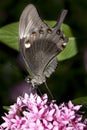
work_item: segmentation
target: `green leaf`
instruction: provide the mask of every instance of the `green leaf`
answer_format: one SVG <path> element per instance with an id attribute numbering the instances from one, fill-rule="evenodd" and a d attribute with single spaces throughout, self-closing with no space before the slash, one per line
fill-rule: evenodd
<path id="1" fill-rule="evenodd" d="M 3 109 L 8 111 L 9 110 L 9 106 L 3 106 Z"/>
<path id="2" fill-rule="evenodd" d="M 71 101 L 75 104 L 78 105 L 82 105 L 82 111 L 84 111 L 84 118 L 87 118 L 87 96 L 83 97 L 80 97 L 73 100 Z"/>
<path id="3" fill-rule="evenodd" d="M 18 21 L 17 23 L 13 23 L 5 26 L 1 28 L 0 29 L 0 41 L 2 42 L 13 49 L 17 50 L 17 52 L 19 47 L 18 46 Z M 71 30 L 69 26 L 65 24 L 62 24 L 62 29 L 67 37 L 69 37 L 69 41 L 65 49 L 63 50 L 65 51 L 63 51 L 57 56 L 59 61 L 60 61 L 70 58 L 75 55 L 77 54 L 77 50 L 75 38 L 73 36 Z M 45 21 L 48 25 L 52 27 L 53 26 L 54 26 L 56 22 L 54 21 Z"/>
<path id="4" fill-rule="evenodd" d="M 0 28 L 0 41 L 2 42 L 13 49 L 18 50 L 18 23 L 14 23 L 10 24 Z"/>
<path id="5" fill-rule="evenodd" d="M 56 21 L 50 21 L 46 20 L 45 23 L 51 27 L 53 27 L 56 23 Z"/>
<path id="6" fill-rule="evenodd" d="M 74 99 L 73 102 L 75 104 L 79 104 L 83 105 L 83 107 L 87 108 L 87 96 L 83 97 L 82 97 Z"/>

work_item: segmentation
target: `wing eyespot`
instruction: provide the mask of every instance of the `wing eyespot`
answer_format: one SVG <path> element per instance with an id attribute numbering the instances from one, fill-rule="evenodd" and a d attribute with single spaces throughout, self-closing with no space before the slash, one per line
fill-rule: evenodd
<path id="1" fill-rule="evenodd" d="M 34 32 L 36 31 L 32 32 L 31 36 L 34 37 L 36 36 L 36 32 Z"/>
<path id="2" fill-rule="evenodd" d="M 31 42 L 28 40 L 27 40 L 24 45 L 25 45 L 25 48 L 30 48 L 31 46 Z"/>
<path id="3" fill-rule="evenodd" d="M 52 31 L 49 27 L 47 30 L 47 33 L 51 34 L 52 32 Z"/>
<path id="4" fill-rule="evenodd" d="M 66 43 L 65 43 L 61 45 L 62 50 L 66 47 Z"/>
<path id="5" fill-rule="evenodd" d="M 60 36 L 59 39 L 59 41 L 64 42 L 64 40 L 65 40 L 63 36 Z"/>

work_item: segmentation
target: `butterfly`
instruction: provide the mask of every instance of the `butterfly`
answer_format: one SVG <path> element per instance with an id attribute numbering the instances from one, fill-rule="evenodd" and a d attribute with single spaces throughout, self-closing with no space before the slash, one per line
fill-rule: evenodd
<path id="1" fill-rule="evenodd" d="M 61 29 L 61 24 L 62 24 L 67 13 L 67 10 L 63 10 L 58 21 L 57 22 L 53 28 L 49 27 L 40 17 L 34 5 L 30 4 L 24 9 L 24 10 L 21 15 L 19 23 L 19 46 L 20 52 L 23 58 L 25 65 L 30 76 L 29 77 L 29 82 L 31 82 L 33 86 L 42 84 L 46 81 L 46 77 L 50 77 L 50 76 L 55 70 L 58 62 L 56 56 L 65 48 L 67 41 L 68 41 L 63 32 Z"/>

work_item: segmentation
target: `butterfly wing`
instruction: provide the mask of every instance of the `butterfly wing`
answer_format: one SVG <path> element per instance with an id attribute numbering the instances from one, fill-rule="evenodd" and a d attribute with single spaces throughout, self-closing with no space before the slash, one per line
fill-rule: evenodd
<path id="1" fill-rule="evenodd" d="M 27 60 L 30 55 L 33 55 L 29 53 L 27 56 L 27 48 L 26 46 L 27 44 L 28 46 L 29 41 L 33 41 L 34 39 L 32 37 L 33 34 L 32 33 L 38 30 L 41 30 L 42 26 L 43 28 L 47 28 L 47 25 L 43 23 L 43 22 L 40 18 L 35 7 L 33 6 L 35 5 L 29 4 L 24 10 L 22 13 L 21 18 L 20 16 L 19 27 L 19 46 L 21 54 L 25 62 L 26 67 L 27 65 L 27 69 L 30 73 L 30 67 L 28 63 L 29 63 L 28 60 Z M 38 38 L 38 33 L 37 35 L 37 40 Z M 26 45 L 24 44 L 26 43 Z M 34 59 L 33 60 L 34 62 Z M 32 74 L 32 71 L 31 72 Z"/>
<path id="2" fill-rule="evenodd" d="M 54 32 L 56 32 L 59 36 L 59 40 L 58 38 L 55 34 L 52 38 L 56 43 L 58 46 L 57 45 L 58 49 L 58 53 L 62 51 L 63 50 L 65 46 L 68 41 L 68 38 L 64 37 L 63 32 L 61 30 L 61 25 L 63 22 L 66 15 L 68 11 L 67 10 L 63 10 L 60 16 L 60 17 L 57 22 L 53 28 Z M 58 61 L 57 58 L 55 58 L 50 62 L 48 63 L 44 70 L 44 73 L 46 77 L 49 77 L 55 70 L 57 66 Z M 62 44 L 60 44 L 61 41 Z"/>
<path id="3" fill-rule="evenodd" d="M 28 36 L 28 38 L 30 34 L 33 30 L 37 29 L 36 30 L 40 27 L 43 26 L 41 27 L 47 28 L 47 25 L 43 23 L 43 22 L 40 18 L 38 13 L 35 7 L 33 6 L 35 5 L 29 4 L 24 10 L 22 13 L 21 18 L 20 16 L 19 27 L 19 37 L 20 39 L 25 38 Z"/>
<path id="4" fill-rule="evenodd" d="M 22 55 L 26 65 L 27 69 L 29 72 L 31 76 L 32 80 L 32 82 L 37 82 L 35 83 L 40 84 L 44 82 L 45 81 L 45 77 L 49 77 L 51 74 L 55 69 L 57 64 L 56 55 L 62 51 L 63 50 L 63 46 L 62 46 L 65 41 L 65 37 L 63 36 L 63 32 L 60 30 L 59 32 L 60 27 L 58 25 L 53 28 L 51 28 L 44 23 L 40 18 L 35 7 L 34 6 L 30 4 L 24 10 L 21 16 L 19 26 L 19 39 L 20 51 Z M 60 22 L 59 20 L 59 24 L 60 26 Z"/>

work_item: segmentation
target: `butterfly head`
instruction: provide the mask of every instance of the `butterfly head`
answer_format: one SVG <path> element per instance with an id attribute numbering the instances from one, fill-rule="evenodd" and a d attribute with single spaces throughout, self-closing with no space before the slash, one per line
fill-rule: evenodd
<path id="1" fill-rule="evenodd" d="M 34 76 L 35 77 L 31 79 L 31 82 L 33 86 L 42 84 L 43 83 L 46 81 L 45 76 L 46 75 L 39 75 L 37 76 L 38 75 Z"/>
<path id="2" fill-rule="evenodd" d="M 41 74 L 39 75 L 34 75 L 34 76 L 30 78 L 29 75 L 26 79 L 26 82 L 29 83 L 31 83 L 33 87 L 34 87 L 43 83 L 46 81 L 45 75 Z"/>

